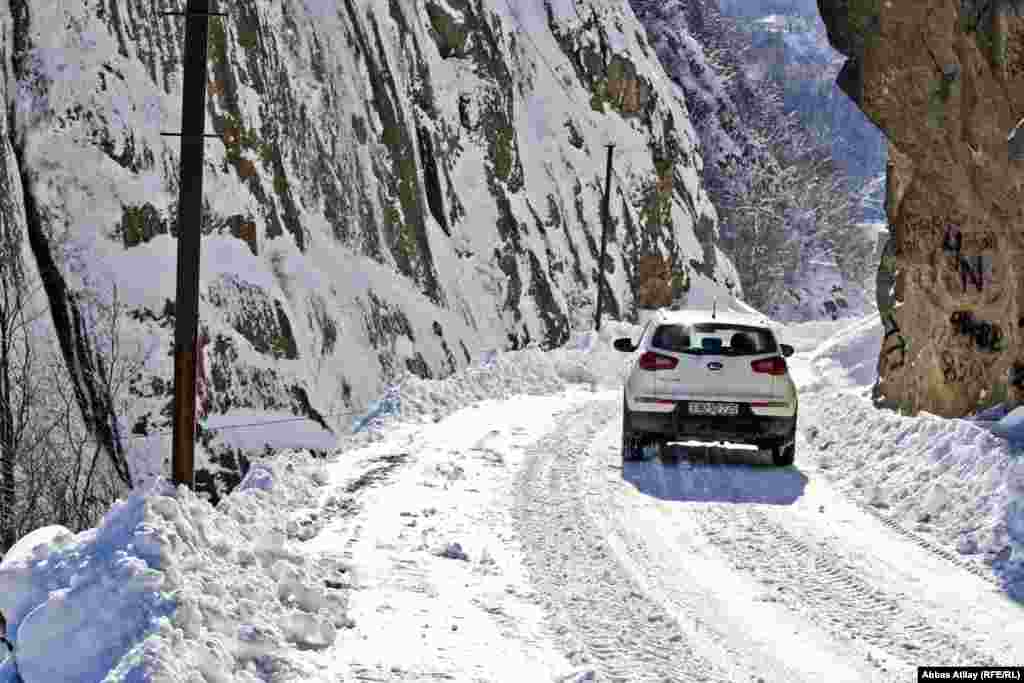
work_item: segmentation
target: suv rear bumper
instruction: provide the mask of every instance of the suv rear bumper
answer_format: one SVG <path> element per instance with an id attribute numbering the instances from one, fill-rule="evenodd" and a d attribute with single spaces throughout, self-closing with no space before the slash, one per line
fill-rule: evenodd
<path id="1" fill-rule="evenodd" d="M 797 416 L 779 417 L 754 415 L 746 405 L 742 405 L 738 416 L 692 416 L 687 413 L 688 404 L 681 401 L 673 411 L 665 413 L 637 411 L 630 411 L 630 425 L 634 433 L 670 438 L 735 441 L 749 443 L 780 443 L 786 441 L 794 432 Z"/>

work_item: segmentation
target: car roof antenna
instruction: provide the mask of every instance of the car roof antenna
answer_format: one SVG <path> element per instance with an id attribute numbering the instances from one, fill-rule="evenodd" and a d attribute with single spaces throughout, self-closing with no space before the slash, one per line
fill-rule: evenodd
<path id="1" fill-rule="evenodd" d="M 717 298 L 713 298 L 713 302 L 712 319 L 716 319 L 717 303 Z"/>

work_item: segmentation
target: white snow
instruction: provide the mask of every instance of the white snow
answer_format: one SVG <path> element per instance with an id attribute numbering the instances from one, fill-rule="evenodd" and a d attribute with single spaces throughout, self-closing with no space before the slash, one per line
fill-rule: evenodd
<path id="1" fill-rule="evenodd" d="M 879 314 L 871 314 L 859 320 L 849 322 L 823 343 L 810 356 L 810 363 L 814 370 L 813 374 L 821 378 L 821 382 L 846 388 L 863 396 L 868 396 L 877 376 L 877 360 L 883 339 L 884 330 Z"/>
<path id="2" fill-rule="evenodd" d="M 882 327 L 876 313 L 844 327 L 811 352 L 798 355 L 791 366 L 801 392 L 801 427 L 810 445 L 818 451 L 819 464 L 828 479 L 853 500 L 869 504 L 891 518 L 974 560 L 999 564 L 1011 594 L 1024 596 L 1024 517 L 1024 460 L 1021 449 L 997 435 L 1001 432 L 1016 436 L 1019 417 L 1006 419 L 990 431 L 984 423 L 963 419 L 945 419 L 926 414 L 911 418 L 873 407 L 869 398 L 876 376 L 877 355 L 882 339 Z"/>
<path id="3" fill-rule="evenodd" d="M 528 461 L 526 447 L 557 424 L 561 411 L 618 395 L 628 357 L 610 349 L 613 338 L 638 335 L 639 327 L 608 320 L 600 333 L 579 332 L 560 350 L 486 351 L 475 365 L 444 380 L 408 380 L 383 397 L 354 433 L 335 439 L 311 422 L 272 424 L 275 414 L 239 411 L 213 419 L 210 428 L 260 422 L 254 428 L 230 430 L 247 445 L 272 439 L 309 439 L 305 448 L 334 448 L 326 461 L 296 449 L 254 464 L 241 485 L 215 508 L 186 490 L 159 483 L 116 504 L 97 528 L 73 535 L 59 527 L 45 527 L 23 538 L 0 563 L 0 599 L 23 683 L 74 681 L 339 681 L 355 671 L 364 679 L 545 680 L 592 680 L 595 672 L 580 668 L 563 653 L 532 587 L 508 512 L 516 493 L 516 478 Z M 851 323 L 808 323 L 779 328 L 781 337 L 799 351 L 789 362 L 801 389 L 799 467 L 812 478 L 801 507 L 869 505 L 884 517 L 999 577 L 1011 596 L 1023 585 L 1018 568 L 1024 563 L 1024 469 L 1019 450 L 978 423 L 925 416 L 911 418 L 875 408 L 868 399 L 880 337 L 877 315 Z M 0 666 L 0 683 L 14 681 L 11 661 Z"/>

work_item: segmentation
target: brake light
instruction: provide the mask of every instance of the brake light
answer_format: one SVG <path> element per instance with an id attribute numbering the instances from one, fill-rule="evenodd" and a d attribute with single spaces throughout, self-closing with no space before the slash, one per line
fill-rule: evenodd
<path id="1" fill-rule="evenodd" d="M 770 358 L 762 359 L 751 362 L 751 367 L 755 373 L 764 373 L 777 376 L 785 375 L 787 371 L 787 365 L 785 359 L 780 356 Z"/>
<path id="2" fill-rule="evenodd" d="M 646 370 L 662 370 L 675 368 L 678 362 L 676 358 L 648 351 L 642 354 L 639 359 L 639 368 Z"/>

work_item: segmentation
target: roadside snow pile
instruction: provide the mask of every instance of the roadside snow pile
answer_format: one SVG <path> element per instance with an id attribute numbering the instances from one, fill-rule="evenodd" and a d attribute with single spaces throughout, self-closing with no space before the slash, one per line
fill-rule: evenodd
<path id="1" fill-rule="evenodd" d="M 823 340 L 827 340 L 842 330 L 851 326 L 851 322 L 848 318 L 836 321 L 812 321 L 787 324 L 777 323 L 773 325 L 780 342 L 792 345 L 797 353 L 804 353 L 814 351 L 821 345 Z"/>
<path id="2" fill-rule="evenodd" d="M 506 352 L 494 350 L 484 352 L 479 363 L 443 379 L 424 379 L 412 376 L 389 388 L 379 400 L 372 403 L 367 412 L 353 422 L 353 436 L 341 439 L 341 447 L 353 447 L 375 436 L 388 420 L 398 416 L 407 420 L 438 420 L 462 408 L 486 399 L 506 399 L 515 395 L 550 395 L 562 391 L 572 384 L 588 385 L 594 391 L 621 387 L 627 377 L 630 355 L 614 350 L 612 343 L 616 338 L 629 337 L 635 341 L 643 330 L 641 325 L 604 318 L 600 332 L 590 330 L 574 331 L 562 347 L 546 351 L 534 345 L 522 350 Z M 720 305 L 718 309 L 759 316 L 763 315 L 740 300 L 733 299 Z M 710 309 L 713 291 L 709 290 L 702 296 L 692 288 L 690 298 Z"/>
<path id="3" fill-rule="evenodd" d="M 135 648 L 173 612 L 174 604 L 167 591 L 174 589 L 168 579 L 157 528 L 147 523 L 146 497 L 137 494 L 114 505 L 97 528 L 75 535 L 60 527 L 45 527 L 22 538 L 0 562 L 0 607 L 7 619 L 10 640 L 15 644 L 19 672 L 25 683 L 100 680 L 120 662 L 131 658 Z"/>
<path id="4" fill-rule="evenodd" d="M 401 384 L 390 387 L 381 398 L 373 403 L 365 414 L 354 421 L 353 430 L 358 436 L 341 439 L 343 446 L 350 447 L 366 439 L 379 438 L 379 431 L 389 420 L 397 417 L 414 421 L 438 420 L 460 409 L 486 399 L 506 399 L 514 395 L 549 395 L 562 391 L 570 384 L 584 384 L 595 390 L 621 386 L 626 376 L 628 355 L 615 350 L 611 342 L 620 337 L 637 338 L 641 330 L 640 326 L 618 321 L 605 321 L 600 332 L 590 331 L 574 332 L 565 346 L 549 351 L 532 346 L 522 350 L 506 352 L 495 350 L 485 352 L 477 365 L 466 368 L 445 379 L 423 379 L 413 376 L 406 378 Z"/>
<path id="5" fill-rule="evenodd" d="M 819 464 L 831 480 L 839 482 L 848 494 L 900 518 L 928 527 L 964 554 L 980 554 L 994 559 L 1009 545 L 1010 507 L 1015 483 L 1024 485 L 1024 461 L 1012 455 L 1006 443 L 969 421 L 926 417 L 903 417 L 891 411 L 875 409 L 870 403 L 838 392 L 819 395 L 820 400 L 805 402 L 808 423 L 829 426 L 828 430 L 813 428 L 806 431 L 807 440 L 819 451 Z M 1023 532 L 1014 541 L 1024 544 Z"/>
<path id="6" fill-rule="evenodd" d="M 977 556 L 1009 578 L 1024 571 L 1024 461 L 1019 450 L 973 421 L 932 416 L 904 417 L 892 411 L 876 409 L 867 397 L 875 380 L 875 364 L 883 330 L 878 316 L 873 314 L 837 332 L 807 359 L 818 378 L 800 387 L 802 394 L 814 394 L 814 399 L 801 401 L 800 423 L 810 445 L 816 449 L 820 468 L 850 496 L 874 507 L 914 530 L 931 535 L 964 555 Z M 1016 590 L 1024 590 L 1024 582 L 1019 582 Z"/>
<path id="7" fill-rule="evenodd" d="M 344 567 L 329 556 L 313 562 L 292 547 L 293 541 L 311 538 L 319 524 L 312 506 L 319 499 L 318 486 L 327 480 L 321 466 L 304 454 L 290 451 L 277 456 L 273 462 L 254 465 L 236 491 L 215 508 L 183 487 L 176 491 L 165 482 L 114 505 L 99 527 L 73 536 L 58 528 L 38 531 L 21 540 L 0 565 L 0 608 L 7 615 L 19 672 L 25 683 L 149 680 L 192 681 L 262 681 L 298 671 L 290 650 L 328 647 L 334 640 L 337 628 L 347 626 L 347 594 L 339 589 Z"/>
<path id="8" fill-rule="evenodd" d="M 883 340 L 884 330 L 879 314 L 872 314 L 843 327 L 812 353 L 809 361 L 825 382 L 841 387 L 864 396 L 868 396 L 877 379 L 878 354 Z"/>

